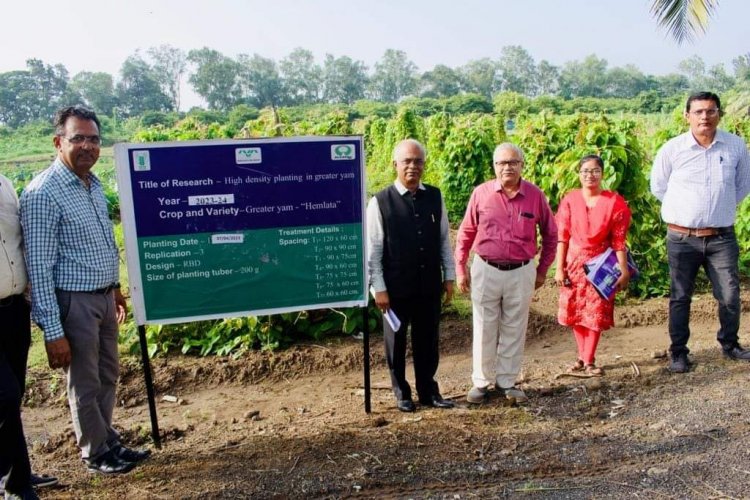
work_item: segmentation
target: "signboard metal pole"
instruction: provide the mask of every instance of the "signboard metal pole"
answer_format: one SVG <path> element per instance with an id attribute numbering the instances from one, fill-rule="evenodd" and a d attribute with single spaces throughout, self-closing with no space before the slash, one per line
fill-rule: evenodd
<path id="1" fill-rule="evenodd" d="M 138 329 L 142 360 L 148 400 L 152 431 L 152 438 L 154 443 L 157 448 L 161 448 L 160 436 L 157 417 L 154 390 L 153 382 L 151 374 L 150 360 L 148 354 L 145 325 L 139 325 Z"/>
<path id="2" fill-rule="evenodd" d="M 367 414 L 371 413 L 371 393 L 370 370 L 370 363 L 369 322 L 368 307 L 366 306 L 361 308 L 363 319 L 363 335 L 364 377 L 364 387 L 365 407 L 365 411 Z"/>

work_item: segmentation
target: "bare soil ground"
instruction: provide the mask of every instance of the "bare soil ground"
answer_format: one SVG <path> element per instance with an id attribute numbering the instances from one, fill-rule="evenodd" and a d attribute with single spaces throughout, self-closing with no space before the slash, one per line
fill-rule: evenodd
<path id="1" fill-rule="evenodd" d="M 556 290 L 549 285 L 538 291 L 532 308 L 525 362 L 520 384 L 530 397 L 530 403 L 519 407 L 493 394 L 485 405 L 468 405 L 464 398 L 471 385 L 471 321 L 448 316 L 443 321 L 439 381 L 443 395 L 458 403 L 454 410 L 422 408 L 411 414 L 397 412 L 389 386 L 379 334 L 372 338 L 372 413 L 364 413 L 361 341 L 352 338 L 325 345 L 304 345 L 279 353 L 253 353 L 234 359 L 168 357 L 153 361 L 162 444 L 149 460 L 129 474 L 113 477 L 87 473 L 76 450 L 60 372 L 41 370 L 33 372 L 24 417 L 34 470 L 59 476 L 61 486 L 39 491 L 42 498 L 166 499 L 221 498 L 486 498 L 509 497 L 558 498 L 750 498 L 750 364 L 723 360 L 714 336 L 717 328 L 715 301 L 708 294 L 694 300 L 691 344 L 694 369 L 686 375 L 672 375 L 666 371 L 666 358 L 659 357 L 668 346 L 666 299 L 638 302 L 617 307 L 617 327 L 605 333 L 597 355 L 607 374 L 601 378 L 556 377 L 575 359 L 572 335 L 555 323 Z M 124 359 L 115 420 L 127 441 L 137 446 L 150 446 L 150 426 L 142 373 L 138 360 Z M 743 325 L 749 325 L 750 293 L 743 292 Z M 176 403 L 163 400 L 165 394 L 179 398 Z"/>

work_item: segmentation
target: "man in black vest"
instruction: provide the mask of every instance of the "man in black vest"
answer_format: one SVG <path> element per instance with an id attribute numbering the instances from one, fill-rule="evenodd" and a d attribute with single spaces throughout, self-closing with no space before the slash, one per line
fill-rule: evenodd
<path id="1" fill-rule="evenodd" d="M 410 387 L 405 377 L 407 328 L 411 324 L 412 348 L 417 392 L 421 405 L 451 409 L 453 402 L 443 399 L 434 378 L 439 362 L 439 323 L 441 307 L 441 296 L 444 291 L 446 304 L 452 299 L 455 270 L 450 245 L 447 213 L 439 189 L 421 183 L 425 162 L 425 149 L 417 140 L 406 139 L 395 146 L 393 156 L 393 164 L 398 176 L 394 184 L 376 194 L 367 206 L 368 254 L 371 287 L 374 292 L 376 305 L 384 314 L 389 310 L 402 322 L 396 330 L 384 319 L 385 352 L 393 389 L 399 411 L 410 412 L 415 410 Z"/>

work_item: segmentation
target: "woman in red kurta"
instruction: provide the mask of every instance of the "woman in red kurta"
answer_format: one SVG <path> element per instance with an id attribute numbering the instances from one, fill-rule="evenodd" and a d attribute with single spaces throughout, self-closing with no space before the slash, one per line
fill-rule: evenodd
<path id="1" fill-rule="evenodd" d="M 616 253 L 620 269 L 624 270 L 614 286 L 617 291 L 627 288 L 630 277 L 628 270 L 625 241 L 631 218 L 631 213 L 624 199 L 615 192 L 602 190 L 601 183 L 604 162 L 597 154 L 583 157 L 579 164 L 579 174 L 582 187 L 567 194 L 560 203 L 556 217 L 558 228 L 557 267 L 555 278 L 560 290 L 558 316 L 559 324 L 572 327 L 578 348 L 578 360 L 568 371 L 583 371 L 590 375 L 598 376 L 603 375 L 603 370 L 595 365 L 595 353 L 602 331 L 614 326 L 613 315 L 614 296 L 609 300 L 602 298 L 586 278 L 583 264 L 611 247 Z"/>

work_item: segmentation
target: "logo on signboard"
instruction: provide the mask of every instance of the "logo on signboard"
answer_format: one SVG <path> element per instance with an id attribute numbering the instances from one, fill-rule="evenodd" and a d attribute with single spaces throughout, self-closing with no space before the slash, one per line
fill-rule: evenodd
<path id="1" fill-rule="evenodd" d="M 150 164 L 150 160 L 149 151 L 133 151 L 133 167 L 134 171 L 150 171 L 151 167 Z"/>
<path id="2" fill-rule="evenodd" d="M 356 155 L 356 150 L 354 144 L 340 144 L 336 145 L 331 145 L 331 160 L 351 160 L 355 159 Z"/>
<path id="3" fill-rule="evenodd" d="M 237 164 L 256 164 L 261 163 L 262 160 L 261 149 L 257 147 L 251 148 L 239 148 L 235 149 L 235 158 Z"/>

